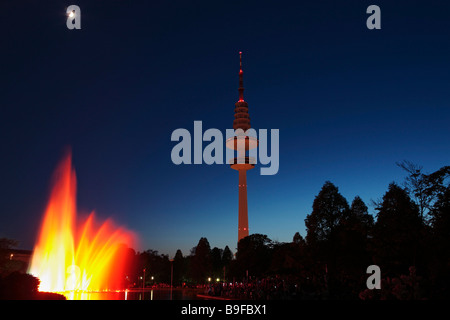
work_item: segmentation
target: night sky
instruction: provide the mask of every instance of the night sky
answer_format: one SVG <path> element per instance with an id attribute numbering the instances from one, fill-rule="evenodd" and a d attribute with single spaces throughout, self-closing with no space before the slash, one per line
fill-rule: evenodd
<path id="1" fill-rule="evenodd" d="M 395 162 L 406 160 L 422 165 L 425 172 L 432 172 L 450 163 L 450 25 L 448 1 L 177 1 L 117 1 L 37 1 L 3 0 L 0 4 L 0 230 L 0 236 L 17 240 L 21 249 L 32 249 L 49 195 L 51 176 L 67 147 L 71 147 L 78 183 L 77 204 L 81 214 L 95 210 L 100 221 L 110 217 L 118 224 L 136 232 L 140 240 L 135 250 L 153 249 L 172 257 L 179 248 L 185 256 L 205 236 L 212 247 L 236 249 L 238 213 L 238 174 L 227 165 L 174 165 L 171 160 L 171 133 L 178 128 L 185 128 L 193 134 L 194 120 L 203 121 L 203 129 L 216 128 L 224 131 L 232 127 L 235 102 L 238 98 L 239 51 L 243 51 L 245 99 L 248 103 L 252 127 L 256 129 L 280 129 L 280 165 L 277 175 L 260 175 L 258 166 L 247 174 L 250 233 L 260 233 L 280 242 L 289 242 L 297 231 L 306 236 L 304 220 L 325 181 L 333 182 L 350 203 L 357 194 L 367 203 L 370 213 L 376 213 L 370 201 L 381 198 L 392 181 L 402 182 L 405 175 Z M 81 8 L 81 30 L 68 30 L 66 26 L 66 7 L 73 4 Z M 381 30 L 368 30 L 366 9 L 371 3 L 381 7 Z"/>

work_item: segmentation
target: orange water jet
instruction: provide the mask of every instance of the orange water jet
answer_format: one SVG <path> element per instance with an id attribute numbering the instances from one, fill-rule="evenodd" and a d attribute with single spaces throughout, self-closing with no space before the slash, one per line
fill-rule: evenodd
<path id="1" fill-rule="evenodd" d="M 39 235 L 35 246 L 31 263 L 28 272 L 40 279 L 39 291 L 57 292 L 94 291 L 125 289 L 125 274 L 127 267 L 127 259 L 128 249 L 132 246 L 134 237 L 133 233 L 122 228 L 116 228 L 110 219 L 96 229 L 94 213 L 78 228 L 76 218 L 76 176 L 72 164 L 71 154 L 68 152 L 55 171 L 53 178 L 53 186 L 43 219 Z"/>

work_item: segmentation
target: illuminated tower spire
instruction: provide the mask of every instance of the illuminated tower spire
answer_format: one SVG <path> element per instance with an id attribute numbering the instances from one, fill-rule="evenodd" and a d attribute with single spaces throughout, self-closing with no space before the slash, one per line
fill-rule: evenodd
<path id="1" fill-rule="evenodd" d="M 239 204 L 238 227 L 238 242 L 243 238 L 249 235 L 248 213 L 247 196 L 247 183 L 246 174 L 247 170 L 253 169 L 255 165 L 255 159 L 251 157 L 246 156 L 246 152 L 251 149 L 256 148 L 258 144 L 258 140 L 254 137 L 248 136 L 246 131 L 251 128 L 247 102 L 244 101 L 243 94 L 244 89 L 243 85 L 242 52 L 239 52 L 240 58 L 239 85 L 239 99 L 235 104 L 235 112 L 233 126 L 236 135 L 226 140 L 226 144 L 227 148 L 237 150 L 237 157 L 230 160 L 231 168 L 238 171 L 239 175 Z"/>
<path id="2" fill-rule="evenodd" d="M 242 60 L 242 52 L 239 52 L 240 58 L 240 63 L 239 80 L 239 102 L 240 102 L 244 101 L 243 94 L 244 90 L 243 81 L 243 77 Z"/>

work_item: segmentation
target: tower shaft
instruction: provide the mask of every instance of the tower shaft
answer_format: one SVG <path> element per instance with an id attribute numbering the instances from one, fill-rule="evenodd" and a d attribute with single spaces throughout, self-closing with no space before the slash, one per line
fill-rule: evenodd
<path id="1" fill-rule="evenodd" d="M 243 169 L 244 170 L 238 170 L 239 174 L 239 208 L 238 215 L 239 213 L 238 220 L 238 242 L 243 238 L 249 236 L 248 217 L 247 191 L 247 179 L 246 174 L 247 170 Z"/>

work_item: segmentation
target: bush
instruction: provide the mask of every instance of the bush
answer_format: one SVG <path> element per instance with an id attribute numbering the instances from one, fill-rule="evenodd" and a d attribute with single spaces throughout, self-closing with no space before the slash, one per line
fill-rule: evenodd
<path id="1" fill-rule="evenodd" d="M 63 295 L 51 293 L 38 292 L 38 288 L 40 283 L 39 279 L 29 274 L 17 272 L 14 272 L 0 279 L 0 300 L 44 300 L 66 299 Z"/>

